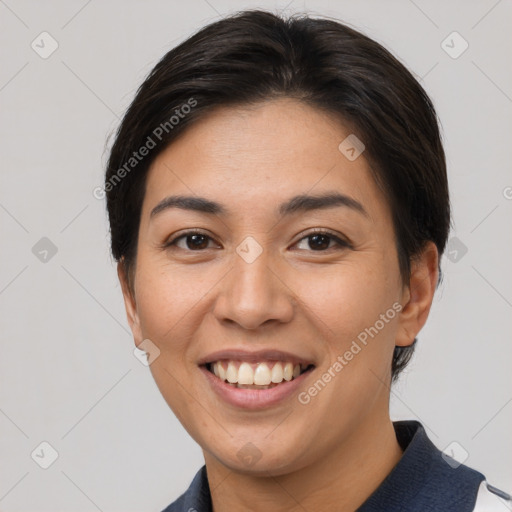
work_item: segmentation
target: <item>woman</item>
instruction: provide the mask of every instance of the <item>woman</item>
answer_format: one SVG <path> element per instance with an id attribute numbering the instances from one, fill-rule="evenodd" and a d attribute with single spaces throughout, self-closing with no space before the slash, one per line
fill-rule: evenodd
<path id="1" fill-rule="evenodd" d="M 386 511 L 448 510 L 461 512 L 481 509 L 483 500 L 504 500 L 506 494 L 487 485 L 482 474 L 446 457 L 431 443 L 419 421 L 392 422 L 389 415 L 390 385 L 411 358 L 417 334 L 426 322 L 440 274 L 439 264 L 451 223 L 445 158 L 433 103 L 411 74 L 382 45 L 336 21 L 299 17 L 284 19 L 263 11 L 246 11 L 207 26 L 163 57 L 143 83 L 120 126 L 109 158 L 105 186 L 114 255 L 135 344 L 147 352 L 151 372 L 166 402 L 203 450 L 205 463 L 186 492 L 165 511 L 299 510 Z"/>

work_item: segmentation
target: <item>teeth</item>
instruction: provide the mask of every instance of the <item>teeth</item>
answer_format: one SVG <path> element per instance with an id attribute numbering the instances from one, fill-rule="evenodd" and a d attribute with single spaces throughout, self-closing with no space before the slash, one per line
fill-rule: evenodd
<path id="1" fill-rule="evenodd" d="M 219 377 L 222 381 L 225 381 L 227 377 L 226 376 L 226 371 L 220 363 L 216 363 L 212 366 L 215 368 L 216 367 L 218 371 Z"/>
<path id="2" fill-rule="evenodd" d="M 271 382 L 271 374 L 267 364 L 258 364 L 258 365 L 254 373 L 254 384 L 261 385 L 269 385 Z"/>
<path id="3" fill-rule="evenodd" d="M 271 363 L 267 363 L 263 362 L 254 364 L 229 360 L 226 366 L 226 361 L 219 361 L 212 363 L 210 367 L 213 373 L 219 378 L 232 384 L 238 384 L 238 387 L 242 387 L 255 385 L 267 388 L 284 381 L 290 381 L 300 375 L 301 371 L 301 364 L 294 365 L 290 362 L 283 363 L 279 362 Z"/>
<path id="4" fill-rule="evenodd" d="M 226 375 L 228 382 L 233 383 L 237 383 L 238 381 L 238 372 L 236 368 L 236 367 L 232 361 L 230 361 L 227 368 Z"/>
<path id="5" fill-rule="evenodd" d="M 254 384 L 254 373 L 251 367 L 248 363 L 244 362 L 240 365 L 238 372 L 238 377 L 237 382 L 240 384 Z"/>
<path id="6" fill-rule="evenodd" d="M 293 365 L 290 363 L 286 363 L 283 370 L 284 379 L 288 381 L 289 381 L 292 379 L 293 375 Z"/>
<path id="7" fill-rule="evenodd" d="M 271 380 L 271 382 L 275 383 L 279 383 L 282 382 L 283 378 L 283 369 L 281 364 L 275 364 L 272 369 Z"/>

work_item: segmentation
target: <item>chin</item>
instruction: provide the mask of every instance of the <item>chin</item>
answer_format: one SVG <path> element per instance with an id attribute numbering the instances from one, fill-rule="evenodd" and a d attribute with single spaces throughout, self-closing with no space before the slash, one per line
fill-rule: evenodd
<path id="1" fill-rule="evenodd" d="M 302 454 L 298 451 L 305 449 L 301 443 L 295 443 L 292 445 L 284 446 L 281 440 L 275 441 L 265 440 L 263 436 L 260 440 L 250 441 L 234 442 L 228 450 L 224 448 L 220 451 L 216 449 L 209 451 L 215 458 L 232 471 L 248 475 L 259 476 L 278 476 L 292 472 L 306 465 L 303 461 L 301 465 Z"/>

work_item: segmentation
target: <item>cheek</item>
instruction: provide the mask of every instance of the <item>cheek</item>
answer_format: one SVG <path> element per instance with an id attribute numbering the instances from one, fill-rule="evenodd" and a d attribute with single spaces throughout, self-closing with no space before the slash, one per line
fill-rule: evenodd
<path id="1" fill-rule="evenodd" d="M 337 265 L 322 277 L 302 279 L 300 291 L 305 307 L 303 311 L 313 313 L 309 315 L 317 330 L 326 356 L 316 378 L 327 384 L 318 383 L 303 391 L 312 397 L 309 411 L 320 417 L 329 417 L 331 422 L 340 426 L 358 422 L 386 392 L 396 332 L 398 315 L 392 304 L 396 304 L 398 293 L 392 262 L 372 257 L 372 264 L 359 264 L 364 258 L 357 263 Z"/>
<path id="2" fill-rule="evenodd" d="M 327 338 L 337 340 L 342 346 L 348 341 L 356 338 L 364 329 L 374 325 L 381 315 L 391 308 L 398 295 L 398 288 L 392 285 L 393 279 L 390 278 L 394 271 L 392 266 L 385 268 L 388 264 L 381 258 L 381 264 L 374 260 L 370 265 L 370 257 L 367 264 L 348 262 L 336 265 L 321 274 L 317 273 L 303 274 L 294 287 L 297 291 L 302 303 L 306 306 L 305 311 L 313 312 L 312 321 L 321 327 Z M 393 323 L 389 320 L 386 325 Z"/>
<path id="3" fill-rule="evenodd" d="M 143 334 L 146 338 L 157 340 L 161 350 L 172 349 L 175 354 L 182 348 L 187 337 L 187 333 L 182 331 L 189 323 L 188 319 L 199 310 L 207 293 L 214 285 L 215 281 L 212 277 L 212 273 L 199 273 L 194 269 L 190 268 L 182 269 L 171 268 L 168 264 L 160 262 L 153 263 L 147 260 L 142 259 L 138 269 L 136 294 L 138 311 Z"/>
<path id="4" fill-rule="evenodd" d="M 347 410 L 352 410 L 355 418 L 366 410 L 381 395 L 383 383 L 388 382 L 396 333 L 398 315 L 393 307 L 398 297 L 398 288 L 393 262 L 375 254 L 370 256 L 335 266 L 321 278 L 302 280 L 301 293 L 306 305 L 305 311 L 311 310 L 315 313 L 311 317 L 317 328 L 326 356 L 322 365 L 325 379 L 331 382 L 323 392 L 325 397 L 315 404 L 321 410 L 326 407 L 325 414 L 330 414 L 327 409 L 331 408 L 343 418 Z"/>

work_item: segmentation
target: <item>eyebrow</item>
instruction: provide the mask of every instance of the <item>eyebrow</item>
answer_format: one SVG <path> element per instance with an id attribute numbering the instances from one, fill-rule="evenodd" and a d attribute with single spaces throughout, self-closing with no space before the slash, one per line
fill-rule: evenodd
<path id="1" fill-rule="evenodd" d="M 346 207 L 355 211 L 367 217 L 370 217 L 361 203 L 353 198 L 337 192 L 327 192 L 319 195 L 310 195 L 304 194 L 295 196 L 278 206 L 277 211 L 281 217 L 288 216 L 295 213 L 338 207 Z M 230 215 L 229 209 L 217 202 L 203 197 L 175 195 L 176 196 L 169 196 L 160 201 L 152 210 L 150 214 L 150 218 L 154 217 L 158 214 L 169 209 L 174 208 L 214 215 Z"/>

